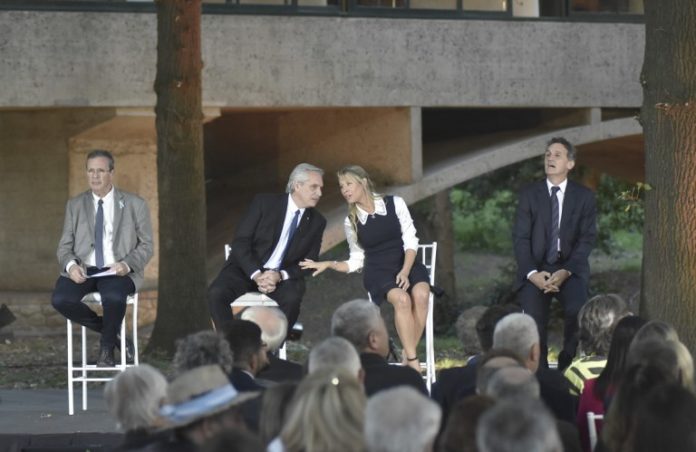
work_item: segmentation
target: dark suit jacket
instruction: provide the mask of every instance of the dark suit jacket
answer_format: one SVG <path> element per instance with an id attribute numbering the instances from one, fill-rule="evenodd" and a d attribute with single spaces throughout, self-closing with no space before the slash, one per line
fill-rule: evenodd
<path id="1" fill-rule="evenodd" d="M 545 180 L 531 184 L 520 192 L 513 231 L 513 245 L 518 268 L 517 289 L 526 281 L 526 275 L 533 270 L 540 270 L 544 265 L 549 241 L 551 221 L 551 208 L 550 197 Z M 586 187 L 569 180 L 564 194 L 560 230 L 561 259 L 556 265 L 587 281 L 590 273 L 588 258 L 595 242 L 596 234 L 596 205 L 594 193 Z"/>
<path id="2" fill-rule="evenodd" d="M 442 425 L 444 426 L 450 410 L 460 398 L 459 393 L 470 395 L 475 394 L 478 356 L 469 360 L 466 366 L 460 367 L 455 367 L 444 369 L 439 372 L 437 380 L 433 385 L 431 389 L 431 398 L 439 404 L 442 410 Z"/>
<path id="3" fill-rule="evenodd" d="M 269 353 L 269 365 L 265 368 L 257 375 L 257 379 L 267 380 L 273 382 L 278 382 L 291 381 L 298 382 L 304 377 L 304 370 L 302 365 L 291 361 L 281 359 Z"/>
<path id="4" fill-rule="evenodd" d="M 264 264 L 272 254 L 280 238 L 287 208 L 288 194 L 259 194 L 254 199 L 238 226 L 230 255 L 225 265 L 238 265 L 248 277 L 258 270 L 262 270 Z M 289 249 L 282 262 L 280 270 L 286 270 L 290 279 L 299 279 L 312 272 L 311 270 L 302 271 L 298 264 L 306 258 L 316 260 L 320 251 L 322 236 L 326 223 L 325 219 L 315 208 L 307 208 L 299 222 L 298 227 Z"/>
<path id="5" fill-rule="evenodd" d="M 369 397 L 381 390 L 395 387 L 403 385 L 410 386 L 419 391 L 426 396 L 428 396 L 427 388 L 421 375 L 416 371 L 409 367 L 397 365 L 390 365 L 385 359 L 374 353 L 361 353 L 360 356 L 362 366 L 365 372 L 365 378 L 364 383 L 366 395 Z"/>
<path id="6" fill-rule="evenodd" d="M 234 366 L 230 375 L 229 374 L 229 379 L 232 384 L 238 392 L 255 391 L 260 391 L 265 388 L 258 384 L 254 378 L 242 370 Z"/>

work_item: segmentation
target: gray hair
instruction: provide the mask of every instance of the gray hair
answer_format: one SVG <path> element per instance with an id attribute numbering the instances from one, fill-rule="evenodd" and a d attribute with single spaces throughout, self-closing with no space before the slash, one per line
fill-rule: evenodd
<path id="1" fill-rule="evenodd" d="M 253 322 L 261 328 L 262 334 L 262 341 L 267 344 L 269 350 L 275 352 L 280 348 L 287 334 L 287 327 L 288 323 L 287 318 L 283 312 L 279 309 L 274 307 L 258 306 L 253 306 L 245 309 L 241 314 L 241 319 Z"/>
<path id="2" fill-rule="evenodd" d="M 86 161 L 88 161 L 94 158 L 102 157 L 107 159 L 109 162 L 109 171 L 113 171 L 115 167 L 115 161 L 113 155 L 109 151 L 98 149 L 96 149 L 89 152 L 87 156 Z"/>
<path id="3" fill-rule="evenodd" d="M 326 339 L 311 349 L 308 359 L 308 372 L 312 373 L 319 369 L 335 369 L 339 368 L 344 369 L 353 375 L 358 375 L 362 367 L 359 355 L 355 348 L 349 341 L 342 337 L 333 336 Z"/>
<path id="4" fill-rule="evenodd" d="M 120 373 L 112 380 L 108 382 L 104 390 L 105 401 L 109 411 L 124 431 L 131 431 L 139 429 L 149 430 L 160 426 L 159 419 L 159 411 L 161 403 L 166 398 L 167 386 L 167 381 L 160 371 L 146 363 L 138 366 L 130 367 Z"/>
<path id="5" fill-rule="evenodd" d="M 358 351 L 364 350 L 368 344 L 368 337 L 369 333 L 379 328 L 379 324 L 382 320 L 379 308 L 374 304 L 368 300 L 362 299 L 355 299 L 341 305 L 334 313 L 331 320 L 331 334 L 345 338 L 355 346 Z"/>
<path id="6" fill-rule="evenodd" d="M 527 361 L 530 351 L 534 344 L 539 343 L 539 335 L 536 323 L 532 317 L 527 314 L 519 313 L 513 313 L 502 318 L 497 324 L 494 331 L 493 345 L 494 349 L 504 348 L 512 351 L 525 361 Z"/>
<path id="7" fill-rule="evenodd" d="M 308 172 L 313 172 L 317 173 L 321 176 L 323 176 L 324 172 L 322 169 L 310 164 L 306 163 L 300 163 L 293 169 L 289 177 L 286 189 L 286 193 L 293 193 L 296 183 L 302 183 L 306 182 L 309 178 Z"/>
<path id="8" fill-rule="evenodd" d="M 536 377 L 529 369 L 516 366 L 510 366 L 497 369 L 491 377 L 489 382 L 486 386 L 484 395 L 500 400 L 515 397 L 523 397 L 537 400 L 540 396 L 540 386 Z"/>
<path id="9" fill-rule="evenodd" d="M 609 294 L 600 294 L 590 299 L 580 310 L 578 315 L 579 335 L 579 339 L 581 350 L 588 355 L 596 354 L 605 357 L 608 353 L 614 328 L 618 321 L 628 313 L 628 307 L 625 301 L 618 294 Z"/>
<path id="10" fill-rule="evenodd" d="M 225 373 L 229 374 L 233 366 L 233 355 L 229 343 L 222 335 L 210 330 L 206 330 L 191 334 L 180 340 L 177 345 L 177 349 L 173 361 L 173 365 L 176 375 L 197 367 L 207 365 L 219 365 Z"/>
<path id="11" fill-rule="evenodd" d="M 553 144 L 557 143 L 562 145 L 567 151 L 567 156 L 569 161 L 574 161 L 576 157 L 576 151 L 574 145 L 567 140 L 563 137 L 553 137 L 547 142 L 546 147 L 547 150 Z"/>
<path id="12" fill-rule="evenodd" d="M 514 398 L 507 400 L 502 400 L 498 402 L 481 416 L 476 431 L 477 444 L 479 452 L 514 452 L 523 451 L 546 452 L 562 452 L 563 448 L 557 428 L 555 420 L 540 400 Z"/>
<path id="13" fill-rule="evenodd" d="M 368 452 L 422 452 L 431 450 L 440 425 L 441 410 L 438 404 L 423 395 L 413 388 L 406 386 L 401 386 L 390 389 L 383 390 L 368 399 L 365 415 L 365 436 Z"/>

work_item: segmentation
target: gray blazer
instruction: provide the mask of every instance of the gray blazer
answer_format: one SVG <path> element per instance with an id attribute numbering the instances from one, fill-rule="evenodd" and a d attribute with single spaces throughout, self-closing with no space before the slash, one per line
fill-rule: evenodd
<path id="1" fill-rule="evenodd" d="M 131 272 L 128 276 L 132 279 L 137 291 L 143 281 L 145 267 L 153 254 L 153 248 L 152 229 L 149 210 L 145 200 L 136 195 L 121 191 L 114 188 L 114 224 L 113 251 L 115 260 L 124 262 L 130 267 Z M 63 230 L 57 250 L 57 254 L 61 275 L 68 276 L 65 270 L 68 263 L 73 260 L 82 265 L 94 248 L 94 230 L 95 216 L 92 192 L 89 190 L 71 199 L 67 203 Z"/>

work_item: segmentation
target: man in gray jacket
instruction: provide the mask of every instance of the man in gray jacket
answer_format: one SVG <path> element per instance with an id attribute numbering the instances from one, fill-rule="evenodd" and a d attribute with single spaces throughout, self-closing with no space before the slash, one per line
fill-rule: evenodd
<path id="1" fill-rule="evenodd" d="M 144 269 L 153 254 L 152 230 L 149 210 L 145 201 L 136 195 L 118 190 L 113 186 L 114 160 L 110 152 L 101 150 L 93 150 L 87 155 L 86 172 L 90 189 L 69 200 L 67 204 L 63 232 L 58 246 L 57 255 L 61 273 L 52 296 L 52 306 L 67 318 L 101 334 L 100 349 L 97 365 L 103 367 L 115 366 L 114 352 L 121 323 L 125 314 L 127 296 L 135 292 L 144 280 Z M 80 300 L 90 292 L 100 292 L 104 317 L 99 316 Z"/>

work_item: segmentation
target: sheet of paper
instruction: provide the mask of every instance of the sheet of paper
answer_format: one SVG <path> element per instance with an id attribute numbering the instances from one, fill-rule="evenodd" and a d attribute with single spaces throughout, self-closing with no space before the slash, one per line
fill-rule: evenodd
<path id="1" fill-rule="evenodd" d="M 88 278 L 97 278 L 116 275 L 116 270 L 110 268 L 101 272 L 94 274 L 88 276 Z"/>

